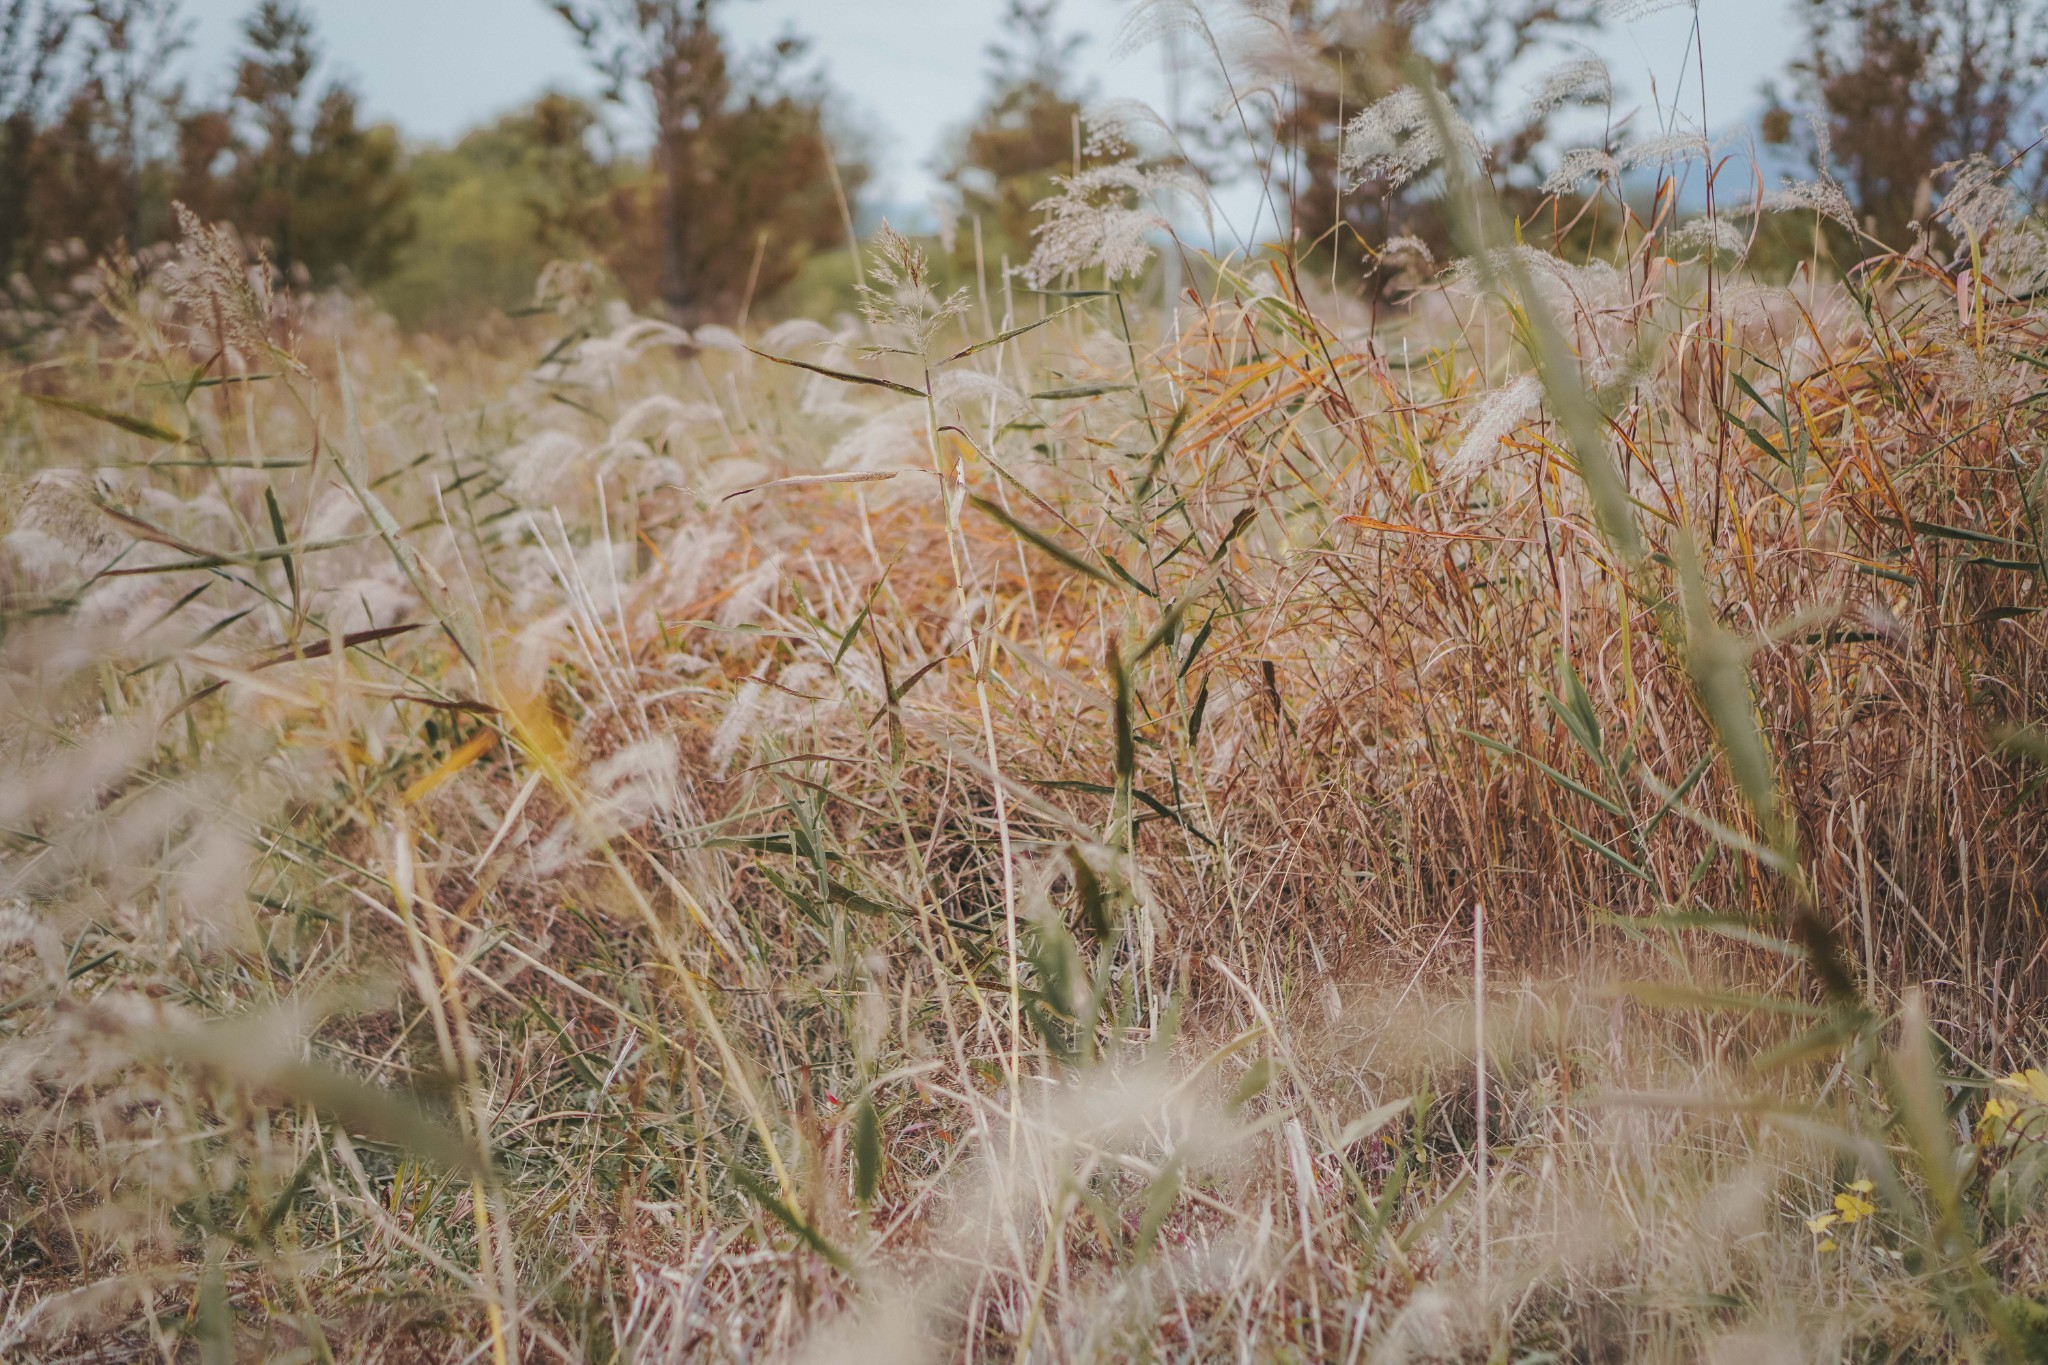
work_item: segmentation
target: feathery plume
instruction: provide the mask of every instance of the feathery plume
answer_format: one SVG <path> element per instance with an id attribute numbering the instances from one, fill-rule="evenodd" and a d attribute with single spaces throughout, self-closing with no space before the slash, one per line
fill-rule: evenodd
<path id="1" fill-rule="evenodd" d="M 1395 189 L 1425 172 L 1446 153 L 1436 120 L 1421 92 L 1410 86 L 1385 97 L 1358 113 L 1344 129 L 1340 166 L 1356 186 L 1371 181 L 1381 181 Z M 1453 114 L 1446 115 L 1454 145 L 1481 157 L 1485 149 L 1470 126 Z"/>
<path id="2" fill-rule="evenodd" d="M 861 284 L 862 312 L 874 326 L 903 334 L 914 354 L 929 354 L 933 340 L 943 325 L 968 311 L 968 292 L 963 286 L 942 301 L 934 294 L 928 261 L 922 249 L 894 229 L 885 218 L 878 229 L 867 275 L 880 284 Z"/>
<path id="3" fill-rule="evenodd" d="M 271 326 L 282 310 L 270 288 L 271 271 L 267 260 L 260 255 L 250 263 L 235 230 L 227 224 L 206 224 L 181 201 L 172 205 L 181 233 L 176 256 L 166 264 L 160 277 L 167 302 L 186 311 L 211 332 L 218 348 L 234 353 L 245 363 L 270 354 L 304 375 L 305 367 L 271 340 Z"/>
<path id="4" fill-rule="evenodd" d="M 1831 179 L 1793 181 L 1788 179 L 1780 188 L 1764 196 L 1762 206 L 1767 212 L 1813 211 L 1837 222 L 1853 231 L 1858 226 L 1854 209 L 1842 187 Z"/>
<path id="5" fill-rule="evenodd" d="M 1566 194 L 1572 192 L 1585 181 L 1592 178 L 1613 179 L 1619 175 L 1621 167 L 1617 159 L 1600 148 L 1571 148 L 1562 154 L 1558 163 L 1542 183 L 1541 188 L 1545 194 Z"/>
<path id="6" fill-rule="evenodd" d="M 1546 74 L 1533 90 L 1526 106 L 1527 113 L 1541 117 L 1568 104 L 1595 104 L 1610 101 L 1613 95 L 1612 81 L 1607 65 L 1597 57 L 1587 56 L 1565 63 Z"/>
<path id="7" fill-rule="evenodd" d="M 1676 9 L 1689 9 L 1697 7 L 1697 0 L 1606 0 L 1601 9 L 1602 17 L 1613 22 L 1627 22 Z"/>
<path id="8" fill-rule="evenodd" d="M 1156 205 L 1162 195 L 1180 194 L 1199 199 L 1199 185 L 1189 175 L 1169 167 L 1147 167 L 1134 159 L 1085 170 L 1072 177 L 1056 178 L 1062 193 L 1038 204 L 1048 219 L 1037 228 L 1038 244 L 1021 273 L 1033 287 L 1044 288 L 1069 269 L 1103 268 L 1110 283 L 1139 274 L 1151 257 L 1155 235 L 1172 232 L 1170 222 Z"/>
<path id="9" fill-rule="evenodd" d="M 1503 441 L 1543 399 L 1541 379 L 1534 375 L 1524 375 L 1512 383 L 1489 392 L 1474 409 L 1464 429 L 1458 450 L 1445 467 L 1445 477 L 1456 479 L 1470 478 L 1484 472 L 1497 462 Z"/>
<path id="10" fill-rule="evenodd" d="M 1740 255 L 1747 251 L 1750 240 L 1743 231 L 1725 218 L 1702 216 L 1684 224 L 1668 236 L 1666 245 L 1672 255 L 1680 259 L 1715 256 Z"/>
<path id="11" fill-rule="evenodd" d="M 1650 138 L 1624 148 L 1615 159 L 1625 169 L 1711 159 L 1713 146 L 1703 134 L 1688 130 L 1680 130 Z"/>

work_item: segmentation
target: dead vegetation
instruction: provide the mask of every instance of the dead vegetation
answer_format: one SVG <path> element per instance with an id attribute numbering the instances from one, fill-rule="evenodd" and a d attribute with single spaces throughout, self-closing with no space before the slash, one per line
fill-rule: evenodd
<path id="1" fill-rule="evenodd" d="M 252 290 L 197 228 L 172 292 L 109 272 L 102 320 L 9 376 L 0 1055 L 0 1245 L 9 1358 L 572 1359 L 1999 1359 L 2038 1351 L 2042 1178 L 2040 799 L 2043 316 L 2017 250 L 1941 265 L 1924 250 L 1769 286 L 1632 218 L 1590 265 L 1496 243 L 1475 213 L 1475 261 L 1371 330 L 1269 252 L 1211 262 L 1171 320 L 1114 293 L 932 295 L 914 244 L 886 238 L 871 316 L 740 336 L 607 313 L 572 286 L 519 357 L 416 346 L 337 305 Z M 2029 225 L 2008 213 L 1978 235 L 2025 246 Z"/>

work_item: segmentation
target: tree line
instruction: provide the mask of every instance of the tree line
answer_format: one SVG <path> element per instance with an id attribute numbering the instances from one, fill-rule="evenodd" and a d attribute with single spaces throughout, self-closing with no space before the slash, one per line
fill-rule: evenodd
<path id="1" fill-rule="evenodd" d="M 40 276 L 80 250 L 95 257 L 122 244 L 138 249 L 173 232 L 172 204 L 180 200 L 205 217 L 230 220 L 264 242 L 279 269 L 319 284 L 387 271 L 411 231 L 400 139 L 393 128 L 364 124 L 355 90 L 323 77 L 311 20 L 298 4 L 271 0 L 249 14 L 228 95 L 215 101 L 195 98 L 175 73 L 187 40 L 176 0 L 4 0 L 0 18 L 0 258 L 9 275 Z"/>
<path id="2" fill-rule="evenodd" d="M 358 91 L 329 72 L 305 0 L 261 0 L 248 12 L 222 93 L 197 92 L 182 72 L 189 39 L 179 0 L 0 0 L 0 269 L 17 304 L 63 292 L 83 261 L 164 241 L 175 232 L 173 203 L 236 226 L 290 279 L 373 290 L 406 322 L 448 321 L 480 303 L 510 307 L 550 257 L 598 259 L 634 304 L 693 322 L 727 320 L 778 295 L 855 234 L 870 176 L 862 142 L 796 36 L 751 53 L 736 52 L 720 26 L 721 0 L 552 0 L 565 31 L 601 78 L 602 104 L 552 93 L 446 147 L 408 148 L 395 128 L 365 120 Z M 1491 169 L 1512 206 L 1534 212 L 1560 101 L 1514 99 L 1508 78 L 1534 51 L 1584 38 L 1612 8 L 1591 0 L 1291 0 L 1271 15 L 1287 32 L 1258 92 L 1236 91 L 1235 121 L 1174 127 L 1165 154 L 1195 163 L 1213 180 L 1254 179 L 1307 258 L 1375 289 L 1388 283 L 1384 244 L 1401 237 L 1442 258 L 1448 231 L 1430 180 L 1358 184 L 1342 153 L 1345 122 L 1421 66 L 1484 134 Z M 1761 130 L 1839 180 L 1871 236 L 1900 245 L 1940 192 L 1944 167 L 1977 153 L 2009 166 L 2032 193 L 2048 45 L 2048 0 L 1797 0 L 1801 40 L 1797 58 L 1769 89 Z M 1008 0 L 980 110 L 944 147 L 938 169 L 988 266 L 1029 255 L 1037 203 L 1089 158 L 1080 123 L 1091 94 L 1073 75 L 1076 38 L 1062 30 L 1056 0 Z"/>
<path id="3" fill-rule="evenodd" d="M 868 175 L 863 159 L 828 133 L 828 92 L 793 36 L 759 55 L 734 60 L 714 22 L 714 0 L 616 0 L 555 6 L 606 82 L 604 97 L 647 121 L 653 150 L 627 152 L 591 102 L 553 93 L 468 135 L 452 148 L 407 148 L 396 129 L 364 119 L 358 90 L 328 72 L 311 7 L 302 0 L 259 0 L 244 18 L 225 96 L 199 94 L 182 72 L 190 35 L 179 0 L 0 0 L 0 274 L 18 304 L 63 293 L 84 263 L 118 250 L 139 252 L 176 234 L 174 204 L 236 227 L 284 276 L 310 286 L 393 287 L 424 321 L 473 292 L 502 305 L 512 277 L 530 288 L 537 263 L 559 254 L 601 259 L 633 299 L 696 321 L 731 314 L 751 296 L 767 299 L 790 282 L 814 250 L 843 241 Z M 455 289 L 426 284 L 440 273 L 454 275 Z M 460 259 L 479 244 L 491 260 Z"/>

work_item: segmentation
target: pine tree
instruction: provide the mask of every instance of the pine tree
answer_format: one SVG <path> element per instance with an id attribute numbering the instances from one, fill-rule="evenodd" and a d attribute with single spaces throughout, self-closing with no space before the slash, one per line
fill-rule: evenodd
<path id="1" fill-rule="evenodd" d="M 398 136 L 389 126 L 363 126 L 355 92 L 342 82 L 315 83 L 320 58 L 312 20 L 299 0 L 263 0 L 244 25 L 245 48 L 226 120 L 187 119 L 185 168 L 211 196 L 217 213 L 266 243 L 276 266 L 326 284 L 346 274 L 366 283 L 389 271 L 397 250 L 413 232 Z M 231 163 L 217 186 L 204 185 L 211 163 L 224 155 Z"/>
<path id="2" fill-rule="evenodd" d="M 27 189 L 36 177 L 44 125 L 58 96 L 61 57 L 68 43 L 72 16 L 67 10 L 46 0 L 0 0 L 0 185 L 9 191 L 0 195 L 0 270 L 10 275 L 23 268 L 35 237 L 32 198 Z"/>
<path id="3" fill-rule="evenodd" d="M 857 164 L 838 164 L 824 117 L 825 91 L 819 80 L 798 75 L 805 47 L 788 37 L 748 64 L 735 66 L 715 22 L 716 0 L 560 0 L 555 9 L 572 25 L 616 102 L 640 104 L 654 131 L 653 192 L 647 209 L 656 268 L 637 283 L 683 321 L 732 317 L 748 299 L 769 297 L 794 279 L 811 253 L 839 241 L 849 208 L 839 198 L 855 194 L 865 174 Z M 631 259 L 620 257 L 621 273 L 634 283 Z"/>
<path id="4" fill-rule="evenodd" d="M 964 214 L 982 219 L 985 230 L 1018 262 L 1029 256 L 1040 203 L 1056 193 L 1053 177 L 1075 171 L 1076 125 L 1082 114 L 1082 95 L 1067 77 L 1082 39 L 1077 35 L 1060 36 L 1056 24 L 1057 0 L 1009 0 L 1000 39 L 988 48 L 991 64 L 989 94 L 976 118 L 957 136 L 942 177 L 958 192 Z"/>
<path id="5" fill-rule="evenodd" d="M 164 231 L 170 215 L 161 169 L 183 93 L 169 72 L 185 41 L 177 0 L 10 0 L 0 8 L 0 186 L 0 265 L 35 273 L 41 253 L 75 242 L 91 256 L 124 241 L 137 245 Z"/>
<path id="6" fill-rule="evenodd" d="M 172 72 L 189 39 L 179 0 L 89 0 L 82 13 L 80 66 L 85 78 L 75 99 L 87 108 L 103 176 L 93 188 L 126 241 L 140 244 L 170 230 L 170 208 L 160 170 L 173 139 L 186 94 Z"/>

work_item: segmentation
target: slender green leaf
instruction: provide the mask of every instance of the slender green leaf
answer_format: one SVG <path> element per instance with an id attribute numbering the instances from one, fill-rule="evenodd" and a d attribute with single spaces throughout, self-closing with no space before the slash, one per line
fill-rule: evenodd
<path id="1" fill-rule="evenodd" d="M 998 505 L 977 495 L 970 495 L 968 502 L 977 510 L 999 522 L 1039 550 L 1071 570 L 1113 586 L 1118 585 L 1115 578 L 1039 531 L 1018 520 Z"/>
<path id="2" fill-rule="evenodd" d="M 1053 401 L 1077 399 L 1131 391 L 1132 385 L 1113 384 L 1109 385 L 1092 385 L 1053 389 L 1035 392 L 1029 396 L 1035 400 Z"/>
<path id="3" fill-rule="evenodd" d="M 1608 845 L 1570 825 L 1566 824 L 1561 826 L 1569 838 L 1584 847 L 1598 854 L 1623 871 L 1646 882 L 1653 882 L 1654 878 L 1647 870 L 1625 857 Z"/>
<path id="4" fill-rule="evenodd" d="M 1616 992 L 1657 1008 L 1782 1015 L 1811 1018 L 1825 1017 L 1829 1010 L 1789 998 L 1708 989 L 1675 983 L 1631 982 L 1615 987 Z"/>
<path id="5" fill-rule="evenodd" d="M 864 1207 L 872 1203 L 879 1187 L 884 1168 L 885 1154 L 881 1121 L 871 1095 L 863 1092 L 855 1106 L 852 1118 L 852 1143 L 854 1159 L 854 1190 L 857 1201 Z"/>
<path id="6" fill-rule="evenodd" d="M 30 398 L 42 405 L 88 417 L 129 433 L 165 444 L 181 445 L 190 440 L 188 436 L 142 418 L 108 409 L 85 401 L 53 395 L 29 394 Z"/>
<path id="7" fill-rule="evenodd" d="M 1341 1151 L 1378 1133 L 1395 1119 L 1410 1109 L 1413 1103 L 1412 1098 L 1404 1098 L 1379 1105 L 1346 1125 L 1338 1136 L 1335 1147 Z"/>
<path id="8" fill-rule="evenodd" d="M 1150 1258 L 1156 1246 L 1161 1229 L 1179 1200 L 1182 1183 L 1181 1159 L 1177 1155 L 1168 1161 L 1147 1189 L 1144 1207 L 1140 1219 L 1134 1250 L 1134 1257 L 1141 1262 Z"/>
<path id="9" fill-rule="evenodd" d="M 265 504 L 276 545 L 281 548 L 289 546 L 289 537 L 285 528 L 283 516 L 272 487 L 266 484 L 264 491 Z M 299 587 L 294 558 L 288 553 L 284 556 L 282 565 L 294 605 L 299 601 Z"/>
<path id="10" fill-rule="evenodd" d="M 877 387 L 919 398 L 928 397 L 923 390 L 886 379 L 818 365 L 788 357 L 776 356 L 747 346 L 751 353 L 773 363 L 799 369 L 847 383 Z"/>
<path id="11" fill-rule="evenodd" d="M 1610 814 L 1623 819 L 1632 819 L 1628 810 L 1613 800 L 1598 793 L 1555 768 L 1521 751 L 1511 744 L 1460 727 L 1459 734 L 1489 749 L 1507 756 L 1520 758 L 1542 772 L 1556 784 L 1596 805 Z"/>
<path id="12" fill-rule="evenodd" d="M 1026 334 L 1055 320 L 1059 317 L 1082 305 L 1075 303 L 1054 312 L 1036 321 L 1012 328 L 995 336 L 973 344 L 946 357 L 937 363 L 943 365 L 970 357 Z"/>
<path id="13" fill-rule="evenodd" d="M 736 1162 L 727 1167 L 733 1182 L 750 1198 L 837 1270 L 851 1275 L 853 1267 L 850 1258 L 828 1241 L 800 1215 L 780 1199 L 766 1184 Z"/>

